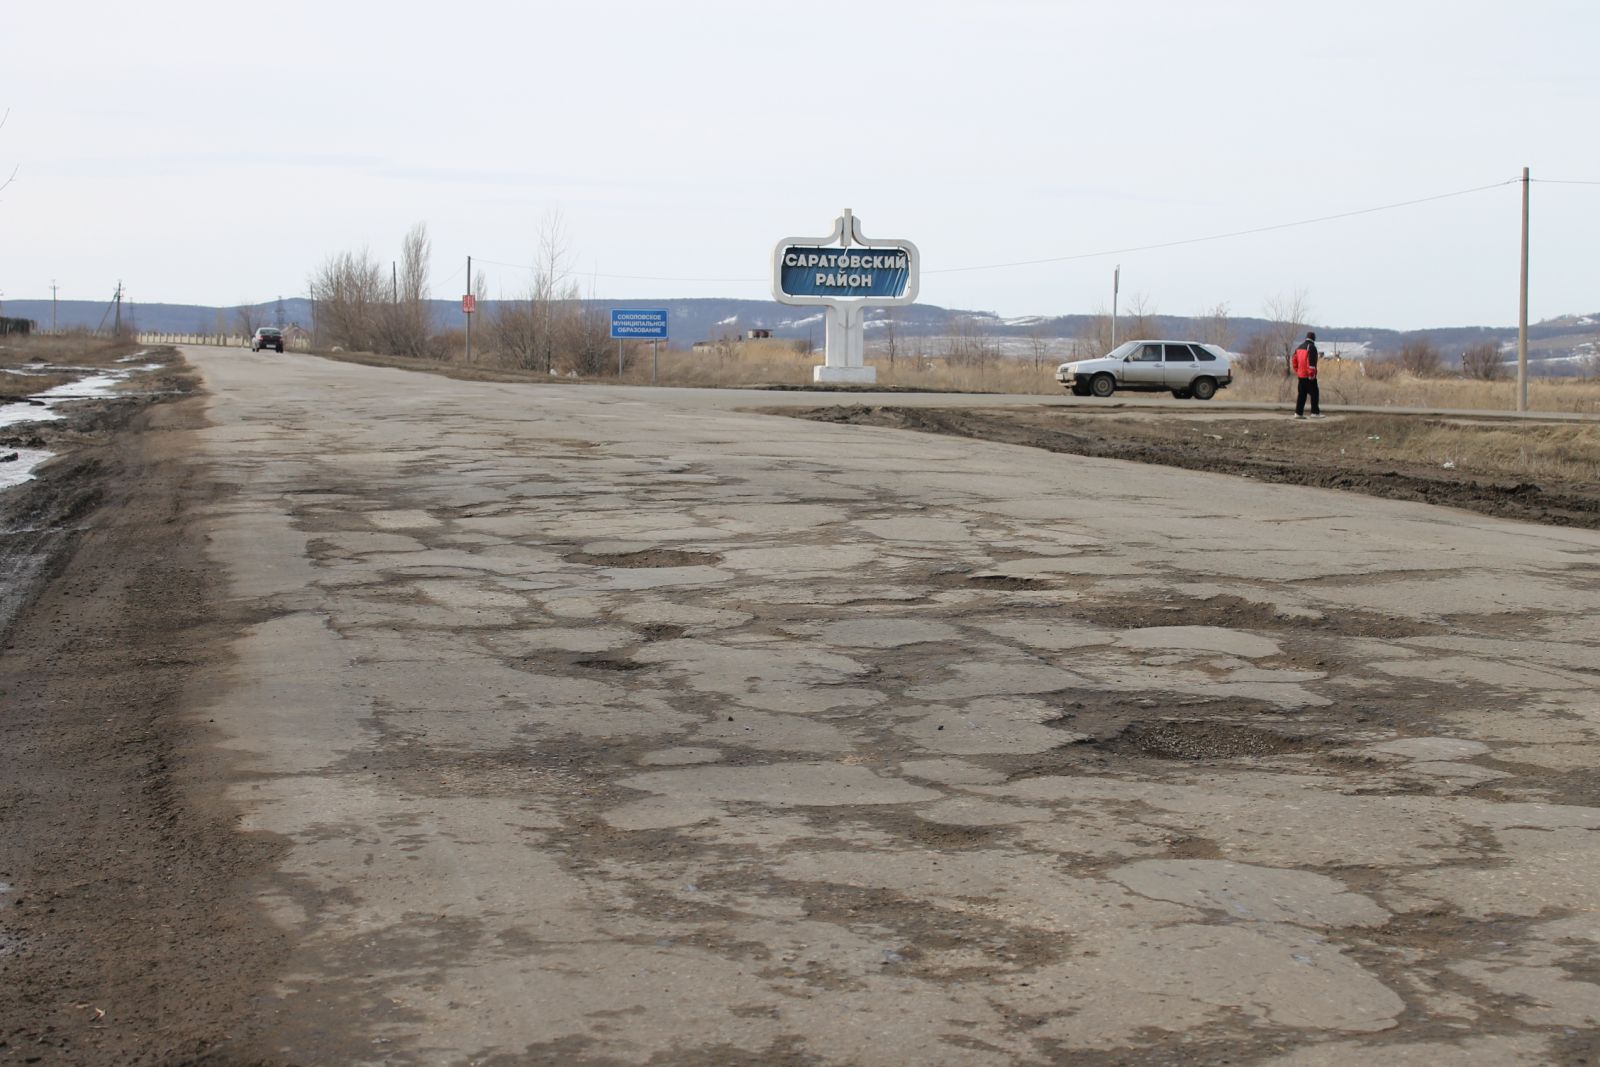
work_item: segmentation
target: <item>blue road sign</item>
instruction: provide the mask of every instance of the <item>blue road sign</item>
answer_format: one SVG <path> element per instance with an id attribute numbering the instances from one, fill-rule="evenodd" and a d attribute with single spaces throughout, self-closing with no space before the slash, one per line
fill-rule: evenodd
<path id="1" fill-rule="evenodd" d="M 790 296 L 880 297 L 897 298 L 905 292 L 910 280 L 910 254 L 902 248 L 835 248 L 792 245 L 784 248 L 781 260 L 781 292 Z"/>
<path id="2" fill-rule="evenodd" d="M 668 338 L 668 311 L 664 309 L 611 309 L 610 337 L 614 339 L 650 339 L 663 340 Z"/>

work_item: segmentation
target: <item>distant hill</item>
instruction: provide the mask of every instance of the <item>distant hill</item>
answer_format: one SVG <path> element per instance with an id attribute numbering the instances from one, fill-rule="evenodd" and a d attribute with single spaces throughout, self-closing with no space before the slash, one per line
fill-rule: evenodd
<path id="1" fill-rule="evenodd" d="M 643 299 L 596 301 L 598 307 L 667 308 L 672 347 L 684 348 L 697 341 L 741 337 L 756 329 L 770 330 L 774 337 L 804 340 L 819 348 L 824 341 L 823 311 L 757 299 Z M 1095 317 L 1083 314 L 1002 318 L 991 313 L 918 304 L 902 308 L 878 309 L 868 315 L 869 343 L 881 333 L 891 315 L 898 338 L 936 338 L 950 333 L 953 319 L 968 318 L 983 333 L 1002 342 L 1002 350 L 1021 355 L 1033 338 L 1066 339 L 1084 335 Z M 1468 346 L 1491 340 L 1515 352 L 1516 327 L 1440 327 L 1406 332 L 1372 327 L 1317 327 L 1319 341 L 1327 352 L 1340 348 L 1357 359 L 1396 351 L 1408 340 L 1427 337 L 1452 359 Z M 1536 373 L 1573 374 L 1600 354 L 1600 314 L 1559 317 L 1530 326 L 1530 364 Z M 122 315 L 140 331 L 192 334 L 241 332 L 239 308 L 183 304 L 123 304 Z M 245 306 L 251 322 L 258 325 L 312 325 L 312 302 L 299 296 Z M 109 327 L 114 312 L 107 302 L 60 301 L 54 308 L 59 329 Z M 48 330 L 52 311 L 49 300 L 5 300 L 0 314 L 31 319 Z M 1167 337 L 1195 336 L 1200 320 L 1182 316 L 1157 316 L 1155 332 Z M 463 318 L 456 300 L 430 301 L 435 324 L 441 330 L 462 328 Z M 1249 316 L 1230 319 L 1235 348 L 1243 348 L 1252 336 L 1270 327 L 1266 320 Z M 479 314 L 492 315 L 500 301 L 487 301 Z"/>

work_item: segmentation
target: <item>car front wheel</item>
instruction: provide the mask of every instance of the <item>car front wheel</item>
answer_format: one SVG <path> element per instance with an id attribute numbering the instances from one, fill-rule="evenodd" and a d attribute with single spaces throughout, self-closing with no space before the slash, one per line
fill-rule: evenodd
<path id="1" fill-rule="evenodd" d="M 1086 383 L 1074 382 L 1070 387 L 1071 393 L 1076 396 L 1090 396 L 1090 388 Z"/>
<path id="2" fill-rule="evenodd" d="M 1194 398 L 1201 400 L 1209 400 L 1215 395 L 1217 387 L 1213 379 L 1203 377 L 1195 380 L 1192 384 L 1190 390 Z"/>
<path id="3" fill-rule="evenodd" d="M 1112 396 L 1115 390 L 1115 382 L 1110 374 L 1098 374 L 1091 380 L 1090 387 L 1092 395 L 1103 398 Z"/>

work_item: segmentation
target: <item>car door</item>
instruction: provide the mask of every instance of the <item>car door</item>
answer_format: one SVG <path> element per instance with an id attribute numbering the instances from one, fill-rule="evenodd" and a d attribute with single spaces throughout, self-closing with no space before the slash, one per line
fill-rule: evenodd
<path id="1" fill-rule="evenodd" d="M 1186 389 L 1199 372 L 1198 358 L 1192 346 L 1185 344 L 1169 344 L 1164 345 L 1165 357 L 1162 364 L 1165 384 L 1169 389 Z"/>
<path id="2" fill-rule="evenodd" d="M 1124 365 L 1124 384 L 1133 387 L 1158 388 L 1163 386 L 1162 347 L 1161 343 L 1145 343 L 1131 353 Z"/>

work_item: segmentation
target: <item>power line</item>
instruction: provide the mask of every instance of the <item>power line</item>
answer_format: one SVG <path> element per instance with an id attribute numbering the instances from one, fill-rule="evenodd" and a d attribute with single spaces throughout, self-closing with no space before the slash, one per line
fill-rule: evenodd
<path id="1" fill-rule="evenodd" d="M 730 283 L 761 281 L 766 279 L 746 278 L 678 277 L 668 276 L 647 276 L 615 274 L 574 269 L 556 273 L 557 278 L 577 276 L 625 280 Z M 480 258 L 481 263 L 538 273 L 539 268 L 528 265 L 489 260 Z"/>
<path id="2" fill-rule="evenodd" d="M 1289 222 L 1174 241 L 1063 256 L 985 265 L 928 270 L 923 273 L 948 273 L 1039 265 L 1168 248 L 1226 239 L 1292 228 L 1402 208 L 1476 193 L 1517 183 L 1522 179 L 1514 178 L 1477 187 L 1399 202 Z"/>
<path id="3" fill-rule="evenodd" d="M 1043 265 L 1178 247 L 1289 229 L 1399 209 L 1464 196 L 1519 183 L 1521 178 L 1512 178 L 1475 187 L 1359 209 L 1292 221 L 1184 239 L 1120 248 L 1015 261 L 956 267 L 925 269 L 924 274 L 958 273 Z M 701 277 L 636 275 L 572 270 L 557 273 L 556 278 L 579 276 L 612 280 L 693 283 L 721 283 L 725 284 L 764 283 L 768 278 L 744 277 Z M 480 259 L 484 263 L 513 269 L 537 272 L 537 268 L 522 264 Z M 1600 184 L 1596 182 L 1571 181 L 1564 184 Z M 1557 181 L 1553 179 L 1533 179 L 1537 181 Z"/>
<path id="4" fill-rule="evenodd" d="M 1600 185 L 1600 180 L 1572 180 L 1534 178 L 1530 181 L 1536 183 L 1551 184 L 1580 185 L 1595 186 Z"/>

